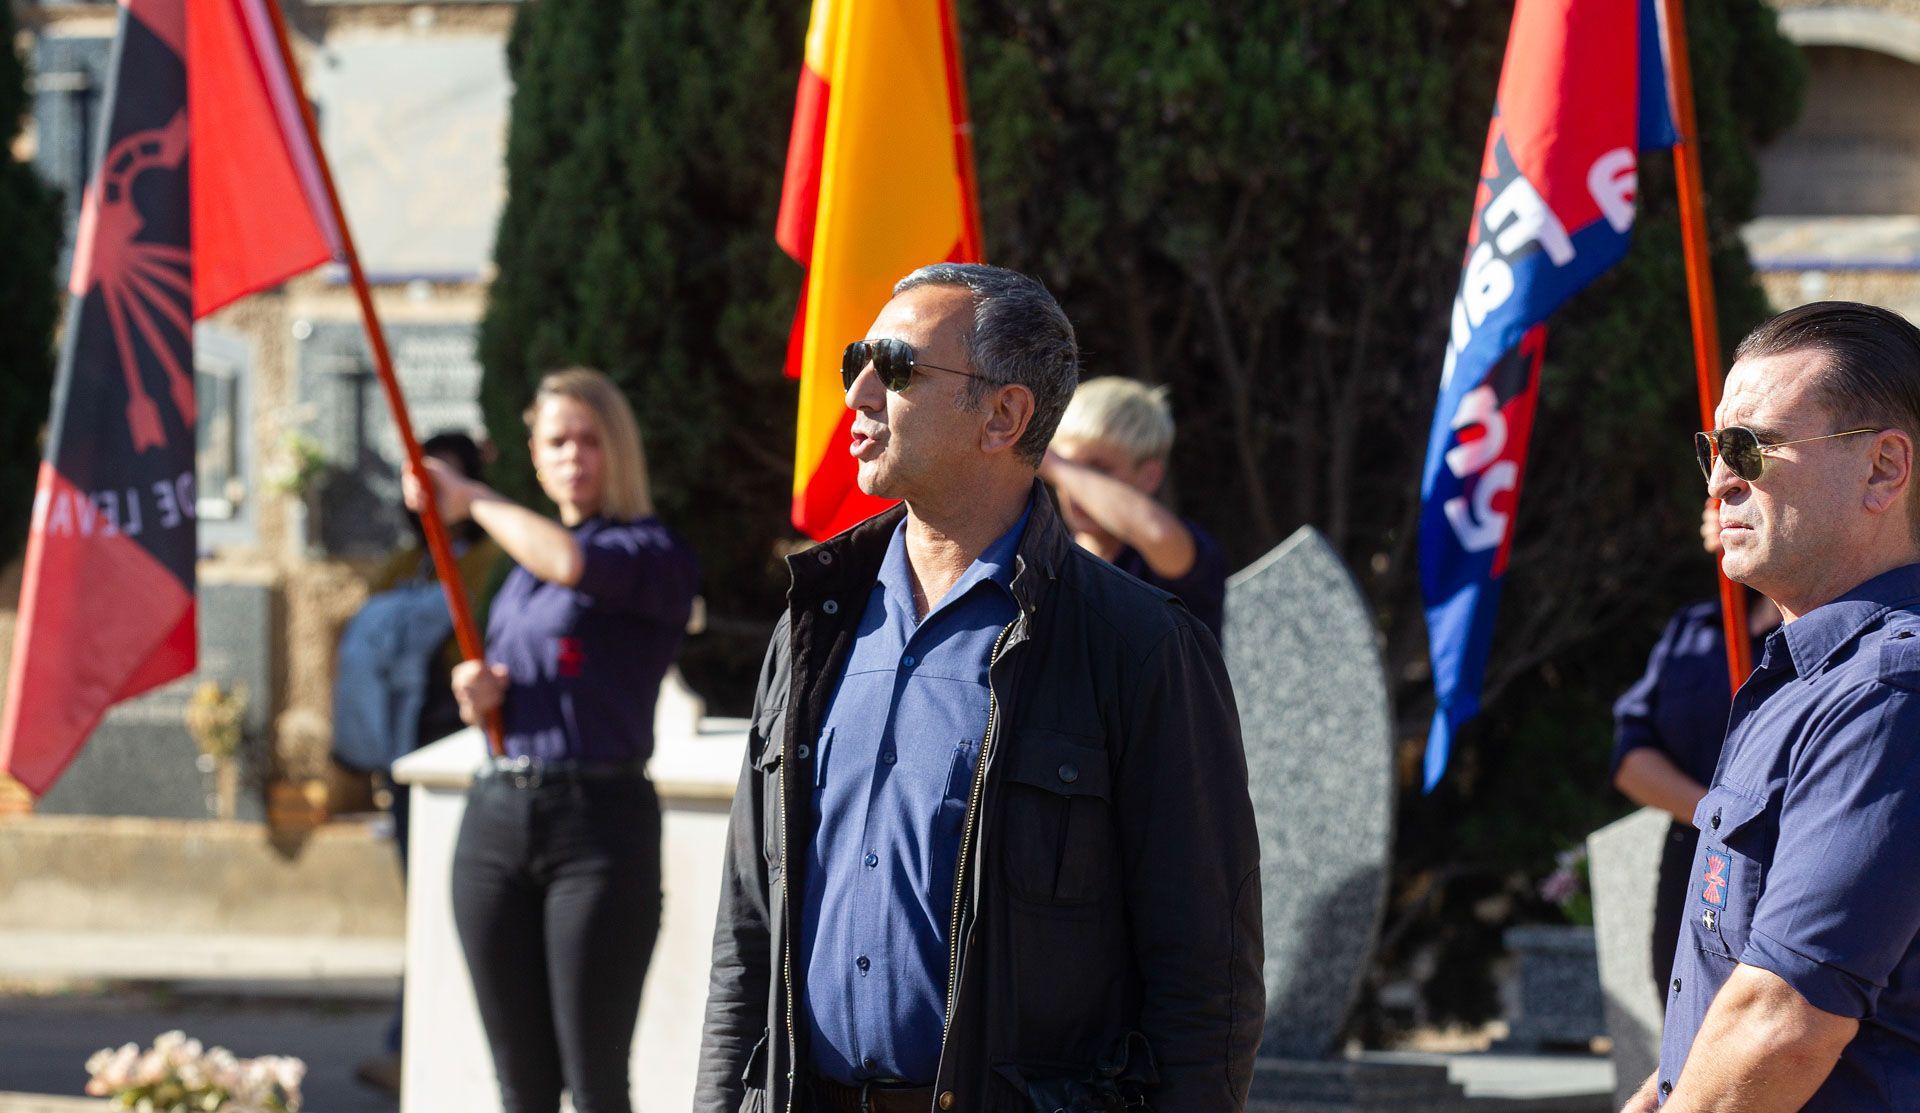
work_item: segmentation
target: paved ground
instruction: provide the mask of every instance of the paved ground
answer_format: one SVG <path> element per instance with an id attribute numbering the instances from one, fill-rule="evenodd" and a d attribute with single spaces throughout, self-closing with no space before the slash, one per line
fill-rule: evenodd
<path id="1" fill-rule="evenodd" d="M 240 1055 L 289 1054 L 309 1063 L 305 1107 L 315 1113 L 393 1113 L 398 1103 L 354 1081 L 356 1063 L 378 1052 L 391 1015 L 391 1003 L 366 998 L 272 999 L 203 996 L 124 989 L 0 997 L 0 1092 L 0 1113 L 60 1108 L 16 1095 L 81 1096 L 85 1082 L 84 1061 L 97 1049 L 130 1041 L 147 1044 L 159 1033 L 176 1027 L 210 1045 L 223 1045 Z"/>

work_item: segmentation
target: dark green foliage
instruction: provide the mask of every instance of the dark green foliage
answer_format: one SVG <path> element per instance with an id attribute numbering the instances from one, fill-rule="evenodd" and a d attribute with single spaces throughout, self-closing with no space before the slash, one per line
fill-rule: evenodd
<path id="1" fill-rule="evenodd" d="M 1262 0 L 975 0 L 960 4 L 989 259 L 1044 277 L 1077 323 L 1089 374 L 1126 374 L 1171 385 L 1181 432 L 1174 459 L 1178 501 L 1245 563 L 1309 522 L 1340 547 L 1375 605 L 1395 694 L 1407 778 L 1385 972 L 1423 948 L 1449 973 L 1430 987 L 1440 1017 L 1481 1018 L 1495 1003 L 1480 960 L 1498 944 L 1492 920 L 1553 914 L 1530 890 L 1560 850 L 1623 808 L 1605 784 L 1612 698 L 1634 677 L 1667 612 L 1714 589 L 1694 534 L 1701 494 L 1688 437 L 1697 426 L 1682 262 L 1668 157 L 1642 158 L 1640 218 L 1629 258 L 1552 321 L 1540 412 L 1483 718 L 1463 736 L 1448 783 L 1430 799 L 1411 786 L 1432 705 L 1416 569 L 1417 482 L 1512 3 L 1508 0 Z M 630 390 L 646 428 L 663 512 L 700 544 L 715 610 L 740 636 L 705 648 L 709 695 L 742 691 L 779 604 L 793 397 L 778 374 L 799 271 L 774 248 L 772 230 L 805 7 L 744 0 L 678 6 L 639 0 L 535 0 L 512 43 L 517 94 L 494 301 L 482 336 L 489 421 L 511 462 L 509 489 L 529 493 L 518 414 L 539 371 L 574 360 L 605 367 Z M 1757 194 L 1753 150 L 1795 114 L 1802 70 L 1762 0 L 1695 0 L 1689 7 L 1724 334 L 1730 346 L 1765 310 L 1736 234 Z"/>
<path id="2" fill-rule="evenodd" d="M 13 49 L 15 29 L 11 8 L 0 4 L 0 228 L 6 229 L 7 250 L 0 254 L 0 307 L 4 307 L 5 328 L 0 328 L 0 564 L 15 558 L 24 542 L 42 446 L 40 434 L 47 415 L 53 372 L 52 339 L 58 311 L 55 271 L 62 226 L 58 195 L 40 180 L 30 165 L 18 162 L 9 154 L 27 108 L 24 67 Z"/>
<path id="3" fill-rule="evenodd" d="M 708 4 L 659 3 L 652 0 L 539 0 L 522 10 L 508 50 L 516 93 L 507 152 L 509 194 L 496 245 L 498 273 L 480 340 L 483 408 L 501 454 L 492 478 L 515 497 L 536 498 L 521 414 L 543 372 L 576 364 L 607 371 L 628 393 L 643 428 L 658 509 L 701 553 L 713 631 L 689 648 L 688 671 L 722 701 L 747 689 L 784 586 L 774 546 L 785 537 L 795 390 L 781 372 L 800 271 L 774 248 L 772 237 L 806 7 L 758 0 Z"/>
<path id="4" fill-rule="evenodd" d="M 1429 986 L 1439 1018 L 1482 1019 L 1495 1003 L 1481 962 L 1499 938 L 1473 911 L 1552 917 L 1526 881 L 1550 870 L 1554 855 L 1623 808 L 1606 783 L 1611 699 L 1633 679 L 1665 615 L 1681 602 L 1713 593 L 1712 569 L 1695 542 L 1701 487 L 1688 455 L 1697 420 L 1685 288 L 1669 158 L 1642 159 L 1641 213 L 1630 258 L 1552 320 L 1541 406 L 1482 719 L 1462 738 L 1448 782 L 1432 799 L 1419 797 L 1414 774 L 1433 706 L 1417 580 L 1417 485 L 1454 290 L 1512 5 L 1501 0 L 1415 5 L 1396 0 L 1311 0 L 1253 5 L 987 1 L 965 8 L 988 251 L 996 261 L 1042 274 L 1079 325 L 1089 374 L 1120 373 L 1171 384 L 1181 430 L 1174 461 L 1182 508 L 1220 534 L 1239 565 L 1305 524 L 1319 526 L 1346 555 L 1376 607 L 1393 678 L 1406 776 L 1386 974 L 1419 948 L 1442 955 L 1455 983 Z M 1802 71 L 1760 0 L 1697 0 L 1690 7 L 1723 330 L 1730 344 L 1766 312 L 1735 230 L 1753 212 L 1755 143 L 1787 126 L 1796 110 Z"/>

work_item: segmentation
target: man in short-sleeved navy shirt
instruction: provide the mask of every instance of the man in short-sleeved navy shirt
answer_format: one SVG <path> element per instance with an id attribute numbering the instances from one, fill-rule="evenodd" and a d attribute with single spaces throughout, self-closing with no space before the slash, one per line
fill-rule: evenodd
<path id="1" fill-rule="evenodd" d="M 1920 331 L 1888 311 L 1849 303 L 1817 303 L 1776 316 L 1743 341 L 1716 416 L 1721 428 L 1706 437 L 1709 493 L 1722 500 L 1723 569 L 1777 602 L 1786 625 L 1768 637 L 1758 667 L 1735 698 L 1725 746 L 1710 789 L 1694 813 L 1700 839 L 1688 887 L 1659 1066 L 1627 1109 L 1857 1112 L 1920 1109 L 1920 760 L 1920 542 L 1916 542 L 1914 448 L 1920 427 Z"/>
<path id="2" fill-rule="evenodd" d="M 1224 599 L 1228 569 L 1225 553 L 1217 541 L 1193 521 L 1177 516 L 1156 499 L 1164 482 L 1175 429 L 1164 391 L 1124 377 L 1106 376 L 1080 383 L 1043 462 L 1040 475 L 1058 494 L 1062 516 L 1078 544 L 1131 575 L 1180 599 L 1218 640 L 1223 639 Z"/>

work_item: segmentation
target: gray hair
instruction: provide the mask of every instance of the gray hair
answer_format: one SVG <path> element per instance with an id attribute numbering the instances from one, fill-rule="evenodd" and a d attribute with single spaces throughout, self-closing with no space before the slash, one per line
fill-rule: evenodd
<path id="1" fill-rule="evenodd" d="M 942 263 L 921 267 L 899 281 L 892 292 L 896 296 L 925 285 L 965 288 L 973 294 L 973 322 L 964 342 L 970 368 L 990 381 L 971 380 L 963 400 L 969 408 L 980 405 L 991 385 L 1017 384 L 1027 387 L 1036 399 L 1032 420 L 1014 450 L 1019 459 L 1038 467 L 1078 384 L 1078 352 L 1073 326 L 1056 300 L 1039 280 L 1005 268 L 969 263 Z"/>

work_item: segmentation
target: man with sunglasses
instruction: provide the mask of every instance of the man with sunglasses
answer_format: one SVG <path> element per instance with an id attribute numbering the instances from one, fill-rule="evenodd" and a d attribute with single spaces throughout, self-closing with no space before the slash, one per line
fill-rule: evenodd
<path id="1" fill-rule="evenodd" d="M 1913 448 L 1920 435 L 1920 331 L 1889 310 L 1831 301 L 1790 310 L 1761 325 L 1740 344 L 1717 415 L 1721 427 L 1696 438 L 1710 496 L 1720 499 L 1723 571 L 1776 602 L 1785 624 L 1767 637 L 1754 673 L 1735 697 L 1725 744 L 1711 786 L 1693 813 L 1700 837 L 1687 885 L 1684 925 L 1676 952 L 1660 1065 L 1627 1110 L 1920 1110 L 1920 863 L 1920 565 Z"/>
<path id="2" fill-rule="evenodd" d="M 848 346 L 844 370 L 860 489 L 904 504 L 788 561 L 793 584 L 762 673 L 724 868 L 696 1109 L 921 1113 L 1017 1108 L 1239 1110 L 1245 1105 L 1264 1014 L 1258 848 L 1232 691 L 1214 640 L 1182 605 L 1075 546 L 1035 475 L 1078 379 L 1073 327 L 1041 283 L 1003 268 L 942 263 L 907 275 L 862 340 Z"/>

